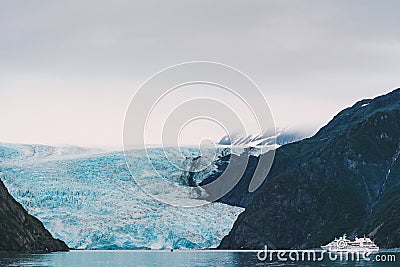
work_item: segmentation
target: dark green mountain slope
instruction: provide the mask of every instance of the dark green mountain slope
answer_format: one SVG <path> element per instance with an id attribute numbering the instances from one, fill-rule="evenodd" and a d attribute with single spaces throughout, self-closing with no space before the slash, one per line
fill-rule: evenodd
<path id="1" fill-rule="evenodd" d="M 53 238 L 40 221 L 27 213 L 21 205 L 14 200 L 5 187 L 2 181 L 0 179 L 0 251 L 36 252 L 68 251 L 68 248 L 63 241 Z"/>
<path id="2" fill-rule="evenodd" d="M 363 100 L 339 113 L 329 124 L 324 127 L 313 137 L 291 144 L 283 146 L 277 150 L 274 163 L 264 186 L 238 218 L 229 234 L 222 240 L 220 248 L 239 249 L 239 248 L 254 249 L 262 248 L 266 245 L 276 248 L 303 248 L 318 247 L 345 233 L 349 235 L 358 235 L 369 234 L 375 238 L 377 244 L 383 247 L 400 247 L 400 164 L 399 160 L 400 148 L 400 88 L 388 94 L 371 100 Z"/>

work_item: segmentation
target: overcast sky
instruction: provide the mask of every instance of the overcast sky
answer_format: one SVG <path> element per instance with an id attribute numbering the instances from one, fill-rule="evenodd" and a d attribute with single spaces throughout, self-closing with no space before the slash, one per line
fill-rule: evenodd
<path id="1" fill-rule="evenodd" d="M 141 83 L 155 73 L 171 65 L 194 60 L 216 61 L 235 67 L 253 79 L 265 95 L 271 107 L 277 126 L 314 131 L 329 121 L 337 112 L 358 100 L 384 94 L 400 86 L 400 1 L 186 1 L 52 1 L 0 1 L 0 142 L 118 146 L 122 141 L 122 126 L 125 112 L 132 96 Z"/>

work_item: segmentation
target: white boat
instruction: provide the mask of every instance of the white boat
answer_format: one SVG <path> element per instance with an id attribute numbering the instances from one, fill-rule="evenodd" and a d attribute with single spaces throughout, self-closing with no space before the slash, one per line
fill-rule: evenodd
<path id="1" fill-rule="evenodd" d="M 320 247 L 323 249 L 332 252 L 378 252 L 380 248 L 376 245 L 374 243 L 370 238 L 366 237 L 358 238 L 356 237 L 354 241 L 352 241 L 346 238 L 346 234 L 341 237 L 337 238 L 328 244 Z"/>

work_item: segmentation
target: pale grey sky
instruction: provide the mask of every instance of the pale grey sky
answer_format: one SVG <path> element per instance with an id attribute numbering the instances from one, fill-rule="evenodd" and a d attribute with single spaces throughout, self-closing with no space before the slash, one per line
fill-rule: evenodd
<path id="1" fill-rule="evenodd" d="M 400 36 L 399 1 L 153 1 L 41 1 L 27 1 L 12 0 L 0 2 L 0 141 L 9 142 L 114 146 L 122 143 L 122 125 L 125 111 L 134 92 L 151 75 L 171 65 L 194 60 L 216 61 L 235 67 L 251 77 L 262 90 L 271 106 L 277 126 L 316 130 L 331 119 L 337 112 L 358 100 L 386 93 L 400 86 Z"/>

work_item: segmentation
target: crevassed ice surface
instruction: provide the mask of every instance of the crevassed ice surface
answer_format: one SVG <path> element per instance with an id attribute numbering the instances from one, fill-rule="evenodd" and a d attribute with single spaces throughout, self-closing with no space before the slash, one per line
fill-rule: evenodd
<path id="1" fill-rule="evenodd" d="M 150 197 L 142 191 L 130 174 L 125 163 L 123 152 L 106 152 L 98 150 L 73 147 L 53 147 L 37 145 L 22 145 L 0 144 L 0 177 L 14 198 L 26 208 L 28 212 L 41 220 L 54 237 L 64 240 L 70 248 L 85 249 L 139 249 L 143 248 L 156 249 L 196 249 L 216 247 L 224 236 L 228 233 L 237 217 L 243 209 L 219 203 L 213 203 L 193 208 L 176 207 L 164 204 Z M 154 169 L 160 171 L 165 179 L 170 179 L 172 183 L 179 183 L 182 171 L 176 168 L 163 158 L 157 156 L 163 152 L 159 149 L 151 149 L 148 156 L 153 159 L 153 164 L 148 164 L 146 150 L 135 150 L 130 160 L 134 160 L 136 168 L 131 168 L 135 179 L 140 179 L 140 185 L 152 191 L 161 193 L 167 189 L 159 186 L 160 177 L 155 174 Z M 208 167 L 212 172 L 212 166 Z M 191 150 L 187 149 L 189 155 Z"/>

